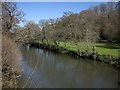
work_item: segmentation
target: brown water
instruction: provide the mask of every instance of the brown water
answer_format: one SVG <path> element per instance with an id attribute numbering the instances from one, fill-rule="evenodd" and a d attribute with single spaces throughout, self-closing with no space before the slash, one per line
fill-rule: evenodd
<path id="1" fill-rule="evenodd" d="M 24 47 L 21 48 L 23 54 L 23 58 L 22 67 L 23 68 L 22 75 L 18 84 L 18 87 L 35 88 L 79 88 L 117 88 L 118 86 L 118 71 L 111 66 L 103 63 L 90 60 L 86 59 L 85 60 L 81 59 L 77 59 L 73 57 L 66 55 L 61 54 L 57 54 L 52 52 L 40 49 L 34 48 L 28 48 L 24 46 Z"/>

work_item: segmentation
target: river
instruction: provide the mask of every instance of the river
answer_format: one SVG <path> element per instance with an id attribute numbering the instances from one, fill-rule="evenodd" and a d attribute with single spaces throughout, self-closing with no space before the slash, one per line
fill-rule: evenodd
<path id="1" fill-rule="evenodd" d="M 41 49 L 31 47 L 29 48 L 25 46 L 24 45 L 21 49 L 23 55 L 22 66 L 22 75 L 19 80 L 18 85 L 19 88 L 23 87 L 24 88 L 117 88 L 118 86 L 118 70 L 114 69 L 112 66 L 96 61 L 85 59 L 77 59 L 73 57 L 68 55 L 62 54 L 53 53 L 53 52 Z"/>

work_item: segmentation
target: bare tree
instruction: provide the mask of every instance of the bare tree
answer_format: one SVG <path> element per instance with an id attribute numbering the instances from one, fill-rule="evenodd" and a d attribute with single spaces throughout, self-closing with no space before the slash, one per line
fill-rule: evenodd
<path id="1" fill-rule="evenodd" d="M 6 31 L 10 30 L 18 24 L 19 24 L 19 23 L 22 19 L 23 15 L 24 16 L 23 12 L 18 9 L 16 3 L 10 2 L 3 2 L 2 5 L 2 24 L 3 30 L 7 30 Z"/>

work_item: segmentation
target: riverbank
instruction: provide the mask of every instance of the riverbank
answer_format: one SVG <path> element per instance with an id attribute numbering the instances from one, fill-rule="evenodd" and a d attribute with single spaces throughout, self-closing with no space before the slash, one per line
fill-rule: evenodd
<path id="1" fill-rule="evenodd" d="M 48 50 L 58 53 L 66 54 L 71 55 L 78 58 L 87 58 L 91 60 L 93 60 L 100 61 L 100 62 L 109 64 L 114 66 L 115 67 L 119 68 L 120 67 L 119 62 L 119 58 L 117 56 L 109 55 L 105 55 L 97 53 L 95 53 L 87 51 L 82 51 L 78 52 L 77 50 L 73 49 L 69 49 L 64 47 L 63 44 L 64 43 L 57 45 L 57 46 L 53 44 L 39 43 L 31 43 L 30 46 L 34 47 Z"/>
<path id="2" fill-rule="evenodd" d="M 19 75 L 20 77 L 21 71 L 21 60 L 22 56 L 20 51 L 13 39 L 8 37 L 7 35 L 3 35 L 2 38 L 2 88 L 16 88 L 17 86 L 17 82 Z"/>

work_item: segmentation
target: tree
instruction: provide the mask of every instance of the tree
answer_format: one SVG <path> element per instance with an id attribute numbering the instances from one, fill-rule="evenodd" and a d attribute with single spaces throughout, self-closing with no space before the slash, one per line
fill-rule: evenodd
<path id="1" fill-rule="evenodd" d="M 40 20 L 39 23 L 40 29 L 41 27 L 41 31 L 40 35 L 42 43 L 47 43 L 48 45 L 49 33 L 50 24 L 49 20 Z"/>
<path id="2" fill-rule="evenodd" d="M 21 20 L 22 22 L 22 17 L 24 16 L 23 12 L 19 10 L 16 4 L 17 3 L 11 2 L 3 2 L 2 5 L 2 27 L 4 31 L 7 31 L 12 30 L 13 27 L 17 26 L 20 22 Z"/>
<path id="3" fill-rule="evenodd" d="M 33 43 L 34 40 L 34 42 L 37 41 L 39 39 L 38 34 L 39 34 L 41 29 L 40 29 L 39 25 L 32 21 L 27 21 L 24 27 L 19 27 L 15 28 L 12 30 L 16 38 L 16 42 L 17 41 L 24 43 Z"/>

